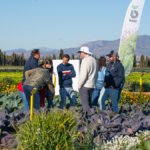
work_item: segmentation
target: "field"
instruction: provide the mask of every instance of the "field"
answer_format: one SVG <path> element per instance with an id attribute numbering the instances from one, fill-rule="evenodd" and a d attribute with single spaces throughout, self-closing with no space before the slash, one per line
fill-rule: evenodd
<path id="1" fill-rule="evenodd" d="M 126 81 L 121 96 L 119 103 L 119 116 L 122 116 L 126 114 L 126 119 L 130 117 L 130 124 L 125 127 L 123 124 L 118 127 L 119 128 L 113 127 L 112 123 L 107 123 L 106 128 L 104 122 L 112 118 L 107 115 L 101 120 L 104 120 L 103 124 L 101 124 L 101 128 L 97 127 L 97 123 L 99 124 L 102 116 L 95 122 L 91 121 L 96 125 L 88 124 L 89 120 L 86 119 L 84 113 L 82 115 L 82 107 L 80 98 L 78 92 L 75 92 L 76 98 L 76 102 L 75 109 L 76 113 L 72 113 L 72 112 L 68 110 L 70 102 L 67 97 L 66 105 L 66 109 L 63 113 L 59 110 L 60 106 L 61 99 L 59 95 L 55 96 L 53 102 L 55 110 L 45 114 L 45 110 L 43 109 L 44 113 L 38 114 L 35 113 L 34 117 L 33 122 L 31 122 L 25 118 L 26 112 L 22 112 L 24 105 L 22 99 L 18 93 L 17 86 L 22 80 L 23 76 L 23 72 L 0 72 L 0 111 L 6 109 L 8 113 L 12 113 L 8 116 L 6 113 L 6 118 L 2 121 L 4 126 L 2 126 L 2 131 L 12 130 L 11 125 L 17 126 L 16 132 L 20 142 L 14 146 L 18 145 L 18 149 L 30 149 L 31 146 L 34 149 L 38 149 L 39 147 L 45 149 L 66 149 L 64 150 L 73 149 L 99 150 L 112 149 L 119 148 L 132 150 L 132 149 L 144 149 L 146 150 L 150 148 L 149 140 L 150 138 L 150 132 L 148 131 L 150 128 L 150 121 L 143 125 L 135 126 L 136 117 L 140 118 L 141 117 L 145 118 L 149 121 L 150 109 L 150 95 L 145 92 L 150 92 L 150 73 L 145 73 L 144 75 L 141 73 L 132 73 L 130 76 L 126 77 Z M 140 97 L 139 93 L 134 92 L 139 92 L 140 86 L 140 78 L 142 74 L 143 84 L 142 88 L 144 93 L 142 93 L 141 102 L 142 106 L 139 106 L 140 102 Z M 105 103 L 107 108 L 110 108 L 111 99 L 109 98 Z M 98 106 L 95 110 L 95 117 L 98 117 L 97 113 L 100 111 Z M 117 137 L 111 138 L 108 135 L 112 135 Z M 113 121 L 114 124 L 117 123 L 119 118 L 116 118 L 117 122 Z M 24 123 L 26 120 L 26 124 L 20 125 L 18 123 Z M 45 104 L 47 108 L 48 103 L 46 100 Z M 115 114 L 111 114 L 114 118 L 115 120 Z M 115 136 L 119 133 L 122 136 Z M 138 131 L 142 129 L 143 133 Z M 107 126 L 107 125 L 110 125 L 109 130 Z M 102 139 L 105 135 L 107 138 Z M 105 146 L 101 144 L 105 142 Z M 113 142 L 110 142 L 110 138 Z M 45 137 L 44 141 L 43 140 L 44 136 Z M 11 114 L 14 113 L 14 116 Z M 31 143 L 31 139 L 33 139 Z"/>

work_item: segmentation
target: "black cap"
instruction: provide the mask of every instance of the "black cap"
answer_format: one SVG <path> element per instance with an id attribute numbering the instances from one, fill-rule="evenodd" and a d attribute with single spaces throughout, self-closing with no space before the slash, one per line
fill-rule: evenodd
<path id="1" fill-rule="evenodd" d="M 114 55 L 114 50 L 112 50 L 109 54 L 105 55 L 111 57 Z"/>

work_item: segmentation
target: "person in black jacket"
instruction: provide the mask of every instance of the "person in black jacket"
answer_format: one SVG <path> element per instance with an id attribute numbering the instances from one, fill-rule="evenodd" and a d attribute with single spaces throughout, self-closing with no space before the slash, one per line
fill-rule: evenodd
<path id="1" fill-rule="evenodd" d="M 106 110 L 105 102 L 108 98 L 109 96 L 111 99 L 111 101 L 113 109 L 114 112 L 118 113 L 118 100 L 117 102 L 118 96 L 118 92 L 120 88 L 120 86 L 124 79 L 124 68 L 121 63 L 118 62 L 120 61 L 116 61 L 115 56 L 114 50 L 109 53 L 111 54 L 105 55 L 109 57 L 109 60 L 110 62 L 107 67 L 106 72 L 104 79 L 104 86 L 101 91 L 100 96 L 98 101 L 99 101 L 100 108 L 103 110 Z"/>
<path id="2" fill-rule="evenodd" d="M 26 79 L 25 76 L 25 72 L 32 69 L 38 68 L 38 61 L 40 57 L 40 54 L 39 49 L 35 49 L 31 51 L 31 56 L 27 61 L 25 64 L 23 72 L 22 88 L 23 90 L 23 86 L 25 85 L 23 85 Z M 24 109 L 28 111 L 29 110 L 29 106 L 24 92 L 22 92 L 22 94 L 24 97 L 24 106 L 25 104 Z"/>

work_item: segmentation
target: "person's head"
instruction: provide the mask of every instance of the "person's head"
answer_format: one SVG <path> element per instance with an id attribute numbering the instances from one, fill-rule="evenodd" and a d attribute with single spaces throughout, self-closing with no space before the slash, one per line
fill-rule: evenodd
<path id="1" fill-rule="evenodd" d="M 117 58 L 119 61 L 119 56 L 117 52 Z"/>
<path id="2" fill-rule="evenodd" d="M 52 68 L 53 69 L 53 63 L 51 59 L 47 59 L 44 63 L 44 68 L 50 68 L 48 69 Z M 54 70 L 52 70 L 52 71 L 53 71 Z"/>
<path id="3" fill-rule="evenodd" d="M 70 56 L 67 54 L 63 55 L 63 56 L 62 60 L 64 65 L 67 65 L 70 59 Z"/>
<path id="4" fill-rule="evenodd" d="M 114 52 L 113 57 L 114 55 L 115 62 L 117 60 L 118 52 Z"/>
<path id="5" fill-rule="evenodd" d="M 87 55 L 92 55 L 92 53 L 90 52 L 88 47 L 84 46 L 82 47 L 81 47 L 79 51 L 76 53 L 80 53 L 81 58 L 83 58 Z"/>
<path id="6" fill-rule="evenodd" d="M 115 60 L 114 54 L 115 56 L 113 49 L 109 54 L 105 55 L 109 57 L 109 61 L 112 62 L 116 61 Z"/>
<path id="7" fill-rule="evenodd" d="M 40 57 L 40 54 L 39 49 L 33 49 L 31 53 L 31 56 L 36 58 L 37 59 L 41 58 Z"/>
<path id="8" fill-rule="evenodd" d="M 98 69 L 100 72 L 102 67 L 106 67 L 106 58 L 102 56 L 98 59 Z"/>

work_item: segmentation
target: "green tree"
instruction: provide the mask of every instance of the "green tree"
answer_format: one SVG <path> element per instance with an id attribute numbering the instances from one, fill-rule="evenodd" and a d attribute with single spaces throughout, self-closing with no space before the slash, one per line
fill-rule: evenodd
<path id="1" fill-rule="evenodd" d="M 4 52 L 3 59 L 3 66 L 5 66 L 6 60 L 6 52 Z"/>
<path id="2" fill-rule="evenodd" d="M 146 55 L 145 66 L 146 67 L 148 67 L 149 59 L 148 55 L 147 57 Z"/>
<path id="3" fill-rule="evenodd" d="M 0 51 L 0 65 L 2 65 L 3 55 L 1 48 Z"/>
<path id="4" fill-rule="evenodd" d="M 140 67 L 144 67 L 144 55 L 142 54 L 140 58 Z"/>
<path id="5" fill-rule="evenodd" d="M 133 65 L 133 67 L 136 67 L 136 55 L 134 53 Z"/>
<path id="6" fill-rule="evenodd" d="M 64 54 L 62 49 L 61 48 L 59 55 L 59 59 L 62 59 Z"/>
<path id="7" fill-rule="evenodd" d="M 21 66 L 22 66 L 26 65 L 23 63 L 25 62 L 24 59 L 24 53 L 22 53 L 21 58 Z"/>
<path id="8" fill-rule="evenodd" d="M 74 56 L 74 55 L 73 53 L 71 59 L 75 59 Z"/>
<path id="9" fill-rule="evenodd" d="M 56 60 L 56 57 L 54 53 L 52 59 L 55 60 Z"/>

